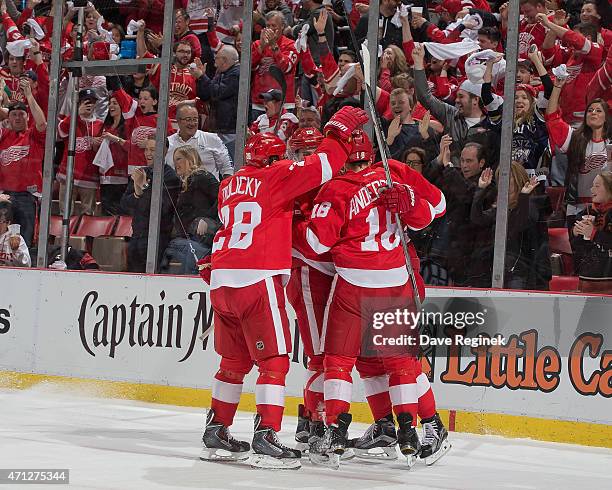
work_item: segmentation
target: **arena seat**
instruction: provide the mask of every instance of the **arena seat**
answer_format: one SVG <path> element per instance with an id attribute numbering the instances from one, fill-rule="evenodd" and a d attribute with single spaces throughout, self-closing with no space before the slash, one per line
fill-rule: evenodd
<path id="1" fill-rule="evenodd" d="M 119 216 L 118 219 L 117 224 L 114 231 L 113 236 L 118 237 L 123 237 L 128 238 L 132 236 L 132 216 Z"/>
<path id="2" fill-rule="evenodd" d="M 49 236 L 55 239 L 61 237 L 62 233 L 62 216 L 56 216 L 52 215 L 50 218 L 49 231 Z M 79 222 L 80 216 L 70 216 L 69 233 L 73 234 Z M 55 241 L 52 242 L 55 243 Z"/>
<path id="3" fill-rule="evenodd" d="M 561 186 L 554 186 L 552 187 L 546 187 L 546 194 L 548 195 L 553 212 L 548 221 L 549 228 L 563 228 L 565 225 L 565 211 L 564 207 L 565 187 Z"/>
<path id="4" fill-rule="evenodd" d="M 552 228 L 548 230 L 549 240 L 549 247 L 551 254 L 559 254 L 562 259 L 562 275 L 572 275 L 574 271 L 573 270 L 572 250 L 570 245 L 569 236 L 567 228 Z"/>
<path id="5" fill-rule="evenodd" d="M 549 287 L 550 291 L 564 292 L 574 292 L 578 291 L 579 282 L 579 278 L 576 276 L 553 276 L 549 283 Z"/>
<path id="6" fill-rule="evenodd" d="M 117 218 L 113 216 L 109 217 L 100 217 L 83 215 L 78 226 L 70 239 L 71 246 L 80 250 L 87 250 L 90 254 L 92 251 L 93 239 L 102 236 L 111 236 L 117 220 Z"/>
<path id="7" fill-rule="evenodd" d="M 94 238 L 100 236 L 108 236 L 112 235 L 113 229 L 117 220 L 117 218 L 113 216 L 107 217 L 102 217 L 83 215 L 79 224 L 74 233 L 75 236 L 85 236 Z"/>

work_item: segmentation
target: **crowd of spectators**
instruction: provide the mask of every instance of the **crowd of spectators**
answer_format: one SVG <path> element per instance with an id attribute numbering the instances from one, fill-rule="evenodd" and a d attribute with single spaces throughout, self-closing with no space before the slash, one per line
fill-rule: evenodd
<path id="1" fill-rule="evenodd" d="M 523 289 L 547 289 L 552 275 L 548 237 L 549 224 L 564 225 L 576 259 L 575 270 L 590 291 L 612 291 L 610 208 L 612 157 L 612 7 L 609 0 L 520 0 L 519 41 L 515 99 L 504 98 L 509 4 L 498 1 L 474 0 L 380 0 L 378 82 L 373 93 L 392 158 L 405 162 L 443 190 L 447 200 L 447 215 L 411 237 L 423 258 L 421 268 L 427 284 L 490 288 L 495 233 L 503 108 L 514 106 L 505 286 Z M 160 236 L 160 271 L 177 272 L 169 264 L 180 262 L 179 273 L 195 273 L 195 259 L 210 253 L 212 237 L 220 224 L 215 200 L 220 180 L 234 174 L 236 131 L 242 54 L 243 0 L 175 0 L 175 26 L 169 89 L 168 132 Z M 275 130 L 287 142 L 298 127 L 320 128 L 342 105 L 364 105 L 364 78 L 350 31 L 360 45 L 367 37 L 369 0 L 260 0 L 254 2 L 248 135 Z M 80 79 L 73 198 L 81 214 L 131 215 L 133 232 L 128 249 L 128 271 L 141 272 L 145 269 L 161 67 L 157 63 L 131 75 L 85 75 Z M 0 264 L 29 266 L 32 261 L 23 259 L 24 244 L 33 247 L 41 187 L 47 113 L 54 0 L 1 0 L 0 139 Z M 84 54 L 90 60 L 124 57 L 155 58 L 162 52 L 163 0 L 92 0 L 85 11 Z M 65 187 L 72 80 L 65 69 L 60 76 L 60 117 L 54 158 L 60 205 Z M 64 9 L 61 53 L 66 61 L 74 55 L 76 11 L 69 1 Z M 551 206 L 549 190 L 563 193 L 562 206 Z M 20 224 L 19 241 L 5 227 L 9 219 Z M 585 265 L 598 256 L 598 269 Z"/>

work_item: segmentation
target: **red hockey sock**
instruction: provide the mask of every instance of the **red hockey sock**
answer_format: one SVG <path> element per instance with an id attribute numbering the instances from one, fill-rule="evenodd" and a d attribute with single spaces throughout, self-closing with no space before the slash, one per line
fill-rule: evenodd
<path id="1" fill-rule="evenodd" d="M 215 414 L 213 421 L 221 423 L 226 426 L 231 426 L 239 403 L 242 390 L 244 376 L 251 370 L 254 362 L 249 359 L 231 359 L 223 357 L 221 360 L 219 371 L 216 373 L 212 389 L 212 400 L 211 407 Z"/>
<path id="2" fill-rule="evenodd" d="M 329 424 L 335 423 L 338 415 L 349 411 L 352 391 L 352 381 L 351 372 L 357 358 L 344 356 L 326 354 L 324 359 L 325 377 L 324 383 L 325 411 L 326 423 Z"/>
<path id="3" fill-rule="evenodd" d="M 418 403 L 418 414 L 421 419 L 427 419 L 434 416 L 436 412 L 436 404 L 434 395 L 431 386 L 427 377 L 422 371 L 416 378 Z"/>
<path id="4" fill-rule="evenodd" d="M 285 385 L 285 379 L 289 369 L 289 357 L 286 355 L 279 355 L 258 361 L 259 375 L 256 384 L 255 398 L 256 400 L 257 412 L 261 417 L 261 427 L 271 428 L 277 432 L 280 431 L 284 407 Z"/>
<path id="5" fill-rule="evenodd" d="M 389 376 L 389 392 L 395 414 L 406 413 L 411 413 L 413 420 L 413 425 L 416 425 L 418 403 L 416 379 L 415 368 L 416 359 L 409 357 L 392 357 L 382 359 Z"/>
<path id="6" fill-rule="evenodd" d="M 379 358 L 358 358 L 356 364 L 356 368 L 362 380 L 364 388 L 364 392 L 374 419 L 378 420 L 392 413 L 393 409 L 389 392 L 389 385 L 388 376 L 385 372 L 384 366 L 382 362 Z"/>
<path id="7" fill-rule="evenodd" d="M 324 404 L 324 376 L 323 355 L 315 355 L 310 358 L 307 369 L 304 390 L 304 404 L 306 409 L 310 416 L 311 420 L 318 421 L 322 421 L 322 415 L 325 409 Z"/>

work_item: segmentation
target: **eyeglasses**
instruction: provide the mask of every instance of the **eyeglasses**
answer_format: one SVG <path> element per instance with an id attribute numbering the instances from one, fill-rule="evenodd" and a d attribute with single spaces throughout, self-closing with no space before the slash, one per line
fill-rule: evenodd
<path id="1" fill-rule="evenodd" d="M 404 162 L 410 166 L 410 167 L 417 166 L 422 166 L 423 164 L 421 160 L 406 160 L 406 162 Z"/>
<path id="2" fill-rule="evenodd" d="M 182 54 L 191 54 L 191 50 L 177 50 L 176 53 L 179 54 L 179 53 Z"/>

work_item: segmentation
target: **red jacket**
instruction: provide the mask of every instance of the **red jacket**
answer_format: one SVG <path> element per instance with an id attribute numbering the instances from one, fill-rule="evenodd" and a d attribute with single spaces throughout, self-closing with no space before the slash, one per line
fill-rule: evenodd
<path id="1" fill-rule="evenodd" d="M 297 62 L 297 54 L 295 50 L 294 41 L 289 39 L 282 35 L 278 41 L 278 50 L 274 51 L 268 46 L 261 53 L 259 48 L 260 44 L 259 40 L 254 42 L 252 46 L 252 77 L 251 100 L 254 105 L 262 106 L 263 102 L 259 95 L 273 88 L 279 89 L 281 88 L 274 78 L 269 73 L 269 67 L 276 64 L 284 74 L 287 86 L 286 103 L 290 109 L 295 101 L 294 91 L 295 73 Z"/>
<path id="2" fill-rule="evenodd" d="M 589 84 L 602 64 L 603 56 L 603 47 L 597 43 L 589 41 L 579 33 L 568 30 L 561 40 L 567 48 L 557 44 L 553 49 L 544 50 L 543 55 L 547 59 L 553 58 L 553 67 L 565 63 L 570 75 L 560 95 L 560 104 L 563 114 L 563 119 L 570 124 L 581 121 L 586 107 L 585 95 Z"/>
<path id="3" fill-rule="evenodd" d="M 38 131 L 34 125 L 24 132 L 20 133 L 7 129 L 0 129 L 0 190 L 16 192 L 27 192 L 38 193 L 42 192 L 42 167 L 43 163 L 46 133 Z"/>
<path id="4" fill-rule="evenodd" d="M 79 117 L 76 133 L 75 161 L 74 166 L 74 184 L 81 187 L 92 188 L 97 188 L 99 183 L 99 167 L 93 165 L 93 161 L 97 152 L 97 147 L 94 147 L 93 138 L 101 136 L 102 130 L 102 121 L 97 120 L 85 121 Z M 68 150 L 68 145 L 66 145 L 61 164 L 57 176 L 59 181 L 65 181 L 66 177 Z M 63 138 L 67 140 L 70 126 L 70 116 L 63 119 L 58 126 L 58 134 Z"/>

